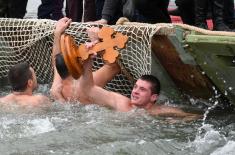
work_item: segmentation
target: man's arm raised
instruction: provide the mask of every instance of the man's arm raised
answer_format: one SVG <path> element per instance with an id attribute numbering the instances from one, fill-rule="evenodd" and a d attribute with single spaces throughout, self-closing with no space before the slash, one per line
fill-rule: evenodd
<path id="1" fill-rule="evenodd" d="M 60 44 L 60 40 L 61 36 L 64 32 L 67 27 L 68 27 L 71 22 L 71 19 L 65 17 L 61 19 L 56 23 L 56 27 L 54 33 L 54 40 L 52 54 L 52 61 L 54 72 L 53 82 L 51 87 L 50 92 L 54 99 L 58 100 L 62 102 L 66 101 L 65 100 L 65 98 L 63 97 L 61 92 L 62 88 L 62 80 L 60 76 L 57 71 L 56 67 L 55 66 L 55 56 L 61 52 Z"/>
<path id="2" fill-rule="evenodd" d="M 95 85 L 94 82 L 92 72 L 92 58 L 89 58 L 89 59 L 85 61 L 83 65 L 84 71 L 80 78 L 80 86 L 88 96 L 90 100 L 91 101 L 95 104 L 106 106 L 110 107 L 119 111 L 128 111 L 132 109 L 131 105 L 130 104 L 130 99 L 120 94 L 114 92 L 108 91 L 102 88 Z"/>
<path id="3" fill-rule="evenodd" d="M 99 69 L 93 72 L 93 74 L 94 84 L 98 86 L 103 88 L 106 84 L 110 81 L 120 72 L 120 68 L 117 62 L 111 64 L 107 62 L 105 62 L 104 66 L 103 66 Z M 89 37 L 91 41 L 89 44 L 90 46 L 91 47 L 100 41 L 99 40 L 98 34 L 100 30 L 98 27 L 92 27 L 88 29 L 87 28 L 87 32 Z M 88 46 L 87 46 L 88 48 L 90 47 Z"/>

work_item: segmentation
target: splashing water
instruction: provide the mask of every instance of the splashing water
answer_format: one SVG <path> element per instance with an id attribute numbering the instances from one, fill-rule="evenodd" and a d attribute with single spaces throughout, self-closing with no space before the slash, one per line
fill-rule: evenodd
<path id="1" fill-rule="evenodd" d="M 210 107 L 208 107 L 208 108 L 205 113 L 204 112 L 202 125 L 203 127 L 205 125 L 205 121 L 210 111 L 214 109 L 218 104 L 219 103 L 217 99 L 220 97 L 220 93 L 219 95 L 218 92 L 214 86 L 213 88 L 215 96 L 214 94 L 215 98 L 215 101 L 212 97 L 210 100 L 210 101 L 214 101 L 213 105 Z M 199 132 L 200 134 L 200 129 Z"/>
<path id="2" fill-rule="evenodd" d="M 213 103 L 212 106 L 208 107 L 203 116 L 202 123 L 201 127 L 198 128 L 198 132 L 194 141 L 193 141 L 188 144 L 188 148 L 190 148 L 194 150 L 196 154 L 203 154 L 220 155 L 229 154 L 227 155 L 231 155 L 235 152 L 233 150 L 235 147 L 234 141 L 228 141 L 228 139 L 219 131 L 215 130 L 213 125 L 209 124 L 206 123 L 206 120 L 209 113 L 214 109 L 215 109 L 219 102 L 217 99 L 220 97 L 220 93 L 219 95 L 218 92 L 215 87 L 213 87 L 214 93 L 214 98 L 211 98 L 210 101 L 211 102 Z M 233 149 L 229 148 L 232 147 Z"/>
<path id="3" fill-rule="evenodd" d="M 66 104 L 53 103 L 52 108 L 42 113 L 33 112 L 25 114 L 18 113 L 14 114 L 10 114 L 0 111 L 0 154 L 59 154 L 96 154 L 100 155 L 125 154 L 135 154 L 140 155 L 144 154 L 148 155 L 155 154 L 167 155 L 171 154 L 178 155 L 184 154 L 197 155 L 210 155 L 208 154 L 218 155 L 222 152 L 230 153 L 235 152 L 229 148 L 234 146 L 235 136 L 235 116 L 226 117 L 222 122 L 228 119 L 234 124 L 224 125 L 226 128 L 218 128 L 219 120 L 215 119 L 213 123 L 208 124 L 207 115 L 218 103 L 215 100 L 213 107 L 208 108 L 208 112 L 203 116 L 203 125 L 201 120 L 189 123 L 169 123 L 168 119 L 160 118 L 151 116 L 141 109 L 125 113 L 115 112 L 112 110 L 94 105 Z M 47 94 L 49 89 L 48 85 L 39 86 L 39 93 Z M 229 134 L 224 134 L 226 129 Z M 198 104 L 194 101 L 194 106 Z"/>

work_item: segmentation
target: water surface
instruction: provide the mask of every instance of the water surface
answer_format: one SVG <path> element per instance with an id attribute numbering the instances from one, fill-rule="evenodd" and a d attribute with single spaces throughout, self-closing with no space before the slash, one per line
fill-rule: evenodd
<path id="1" fill-rule="evenodd" d="M 17 107 L 13 107 L 13 111 L 7 112 L 2 109 L 0 112 L 0 154 L 41 154 L 57 154 L 61 155 L 70 154 L 98 154 L 102 155 L 121 154 L 153 155 L 157 154 L 162 155 L 180 155 L 184 154 L 199 155 L 230 155 L 235 154 L 235 115 L 232 113 L 225 113 L 220 116 L 211 116 L 204 121 L 200 120 L 189 122 L 183 122 L 169 118 L 167 119 L 148 115 L 144 110 L 137 110 L 126 113 L 116 112 L 107 108 L 94 105 L 89 105 L 85 106 L 78 104 L 61 104 L 54 102 L 51 108 L 41 110 L 29 109 L 26 112 L 17 110 Z M 49 85 L 40 85 L 38 93 L 48 94 Z M 9 88 L 2 88 L 0 96 L 9 93 Z"/>

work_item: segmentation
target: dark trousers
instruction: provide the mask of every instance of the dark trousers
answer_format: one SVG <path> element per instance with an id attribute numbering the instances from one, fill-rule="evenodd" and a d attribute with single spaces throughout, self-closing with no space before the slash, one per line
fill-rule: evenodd
<path id="1" fill-rule="evenodd" d="M 95 0 L 96 10 L 96 20 L 98 20 L 102 18 L 102 13 L 104 2 L 106 0 Z"/>
<path id="2" fill-rule="evenodd" d="M 159 15 L 155 18 L 159 20 L 156 20 L 157 23 L 163 22 L 166 23 L 171 23 L 171 21 L 170 17 L 168 13 L 168 10 L 169 0 L 164 0 L 159 2 L 159 6 L 157 10 L 156 10 L 157 12 L 155 13 Z"/>
<path id="3" fill-rule="evenodd" d="M 137 10 L 137 14 L 134 20 L 133 21 L 141 22 L 152 23 L 171 23 L 171 21 L 170 17 L 168 13 L 168 10 L 169 0 L 155 0 L 154 3 L 145 3 L 145 6 L 141 6 L 140 4 L 142 3 L 137 4 L 136 8 Z M 143 3 L 144 5 L 144 2 Z"/>
<path id="4" fill-rule="evenodd" d="M 227 25 L 225 23 L 225 13 L 226 11 L 229 15 L 228 6 L 225 7 L 225 4 L 229 2 L 228 0 L 195 0 L 195 22 L 196 26 L 203 28 L 207 28 L 206 21 L 206 16 L 209 6 L 211 7 L 212 18 L 213 24 L 213 30 L 220 31 L 231 31 Z"/>
<path id="5" fill-rule="evenodd" d="M 184 23 L 190 25 L 195 25 L 195 11 L 194 7 L 195 9 L 194 1 L 192 0 L 175 0 L 175 2 L 179 10 L 180 15 L 183 22 Z"/>
<path id="6" fill-rule="evenodd" d="M 72 21 L 77 22 L 81 22 L 83 17 L 83 0 L 67 0 L 68 8 L 68 17 L 72 19 Z M 85 22 L 92 21 L 96 20 L 96 13 L 95 0 L 85 0 L 84 21 Z"/>
<path id="7" fill-rule="evenodd" d="M 0 0 L 0 17 L 13 18 L 23 18 L 25 16 L 26 12 L 26 8 L 28 0 Z"/>
<path id="8" fill-rule="evenodd" d="M 178 7 L 183 23 L 191 25 L 195 25 L 195 7 L 194 3 L 193 3 L 189 0 L 176 0 L 175 2 Z M 224 0 L 224 16 L 223 14 L 224 22 L 228 25 L 233 25 L 234 21 L 234 0 Z M 205 16 L 211 18 L 211 7 L 208 3 L 208 7 L 207 11 L 210 11 L 206 13 L 205 12 Z M 203 0 L 205 1 L 207 0 Z M 207 14 L 209 15 L 206 15 Z"/>
<path id="9" fill-rule="evenodd" d="M 63 17 L 63 13 L 62 12 L 64 0 L 41 0 L 41 4 L 38 8 L 38 18 L 41 19 L 49 19 L 58 20 Z"/>
<path id="10" fill-rule="evenodd" d="M 234 0 L 224 0 L 224 20 L 225 24 L 234 29 L 235 28 L 234 25 Z"/>

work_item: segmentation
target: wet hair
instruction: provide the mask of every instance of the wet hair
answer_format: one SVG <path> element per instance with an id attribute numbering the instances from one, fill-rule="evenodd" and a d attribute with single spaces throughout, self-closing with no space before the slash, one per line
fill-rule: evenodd
<path id="1" fill-rule="evenodd" d="M 152 75 L 142 75 L 139 79 L 146 81 L 150 83 L 151 83 L 152 87 L 151 88 L 152 94 L 159 94 L 160 92 L 161 87 L 160 82 L 157 77 L 156 77 Z"/>
<path id="2" fill-rule="evenodd" d="M 56 55 L 55 58 L 55 65 L 58 73 L 62 79 L 64 79 L 69 76 L 69 72 L 64 60 L 63 55 L 60 53 Z"/>
<path id="3" fill-rule="evenodd" d="M 19 63 L 10 68 L 10 69 L 8 73 L 8 79 L 11 86 L 14 92 L 15 91 L 21 92 L 26 90 L 28 82 L 28 80 L 33 78 L 32 76 L 32 72 L 31 72 L 29 64 L 25 62 L 21 62 L 23 63 Z"/>

